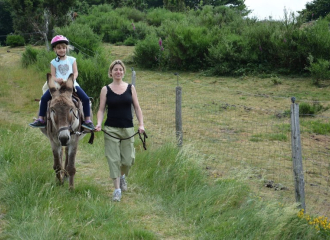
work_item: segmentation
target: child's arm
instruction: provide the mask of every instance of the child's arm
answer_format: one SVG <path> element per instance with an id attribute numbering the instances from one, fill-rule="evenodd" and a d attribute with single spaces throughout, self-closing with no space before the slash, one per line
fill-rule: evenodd
<path id="1" fill-rule="evenodd" d="M 51 73 L 52 77 L 56 80 L 54 81 L 60 84 L 64 81 L 63 80 L 62 78 L 56 78 L 56 68 L 51 64 L 50 63 L 51 69 Z"/>
<path id="2" fill-rule="evenodd" d="M 75 60 L 72 66 L 73 73 L 74 77 L 74 80 L 76 80 L 78 76 L 78 72 L 77 63 Z"/>

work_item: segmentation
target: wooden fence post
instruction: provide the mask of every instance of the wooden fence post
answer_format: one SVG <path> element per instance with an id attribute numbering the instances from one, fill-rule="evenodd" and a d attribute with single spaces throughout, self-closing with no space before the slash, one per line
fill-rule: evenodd
<path id="1" fill-rule="evenodd" d="M 132 83 L 131 83 L 135 88 L 136 82 L 136 71 L 135 73 L 134 68 L 131 68 L 132 72 Z M 135 110 L 134 109 L 133 103 L 131 109 L 132 107 L 132 115 L 134 119 Z"/>
<path id="2" fill-rule="evenodd" d="M 181 108 L 182 100 L 182 88 L 179 86 L 177 86 L 176 89 L 176 110 L 175 114 L 176 120 L 176 138 L 178 147 L 182 147 L 183 140 L 182 125 L 182 112 Z"/>
<path id="3" fill-rule="evenodd" d="M 304 176 L 302 160 L 301 141 L 300 137 L 299 114 L 299 105 L 295 103 L 295 99 L 294 97 L 290 100 L 292 100 L 291 109 L 291 138 L 292 150 L 293 172 L 294 176 L 295 194 L 296 202 L 300 203 L 299 204 L 299 208 L 304 209 L 306 213 L 305 197 L 305 193 L 304 189 L 305 185 L 304 180 Z"/>

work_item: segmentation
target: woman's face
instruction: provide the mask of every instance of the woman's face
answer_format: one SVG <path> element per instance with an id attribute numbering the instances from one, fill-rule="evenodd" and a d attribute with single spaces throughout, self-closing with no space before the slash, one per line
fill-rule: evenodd
<path id="1" fill-rule="evenodd" d="M 122 79 L 124 76 L 124 71 L 123 67 L 119 64 L 115 64 L 111 72 L 112 78 L 115 79 Z"/>

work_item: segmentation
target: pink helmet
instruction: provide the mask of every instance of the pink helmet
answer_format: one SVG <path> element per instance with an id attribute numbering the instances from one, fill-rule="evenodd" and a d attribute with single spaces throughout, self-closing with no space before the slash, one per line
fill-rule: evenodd
<path id="1" fill-rule="evenodd" d="M 61 43 L 65 43 L 67 46 L 69 43 L 69 41 L 65 36 L 61 35 L 56 35 L 51 41 L 51 45 L 53 49 L 57 44 Z"/>

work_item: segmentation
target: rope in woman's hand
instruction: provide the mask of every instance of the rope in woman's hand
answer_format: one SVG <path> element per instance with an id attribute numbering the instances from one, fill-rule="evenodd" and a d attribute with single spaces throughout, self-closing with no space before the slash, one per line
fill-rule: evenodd
<path id="1" fill-rule="evenodd" d="M 131 136 L 126 138 L 119 138 L 112 135 L 106 132 L 105 130 L 101 129 L 104 133 L 113 138 L 118 139 L 121 141 L 123 140 L 127 140 L 133 137 L 138 134 L 139 134 L 139 137 L 142 142 L 143 146 L 144 149 L 147 150 L 146 145 L 146 138 L 148 138 L 147 134 L 145 133 L 147 132 L 143 132 L 143 139 L 140 132 L 138 131 Z"/>

